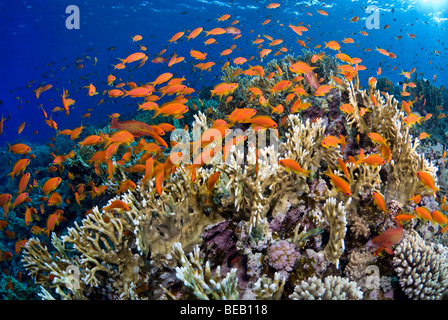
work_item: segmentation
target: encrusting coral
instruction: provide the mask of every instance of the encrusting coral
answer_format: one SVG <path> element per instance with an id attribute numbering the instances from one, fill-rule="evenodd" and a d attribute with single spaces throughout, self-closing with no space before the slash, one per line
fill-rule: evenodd
<path id="1" fill-rule="evenodd" d="M 23 263 L 37 284 L 42 284 L 42 298 L 87 299 L 101 296 L 110 299 L 226 299 L 364 299 L 374 296 L 364 284 L 365 268 L 372 262 L 385 268 L 392 259 L 391 255 L 373 258 L 377 236 L 388 228 L 414 194 L 432 196 L 432 192 L 418 179 L 417 172 L 422 171 L 436 178 L 437 168 L 416 151 L 419 141 L 413 138 L 393 97 L 373 90 L 360 90 L 357 75 L 353 82 L 344 81 L 333 87 L 326 97 L 312 97 L 313 89 L 305 80 L 302 97 L 309 100 L 309 111 L 285 116 L 278 131 L 273 128 L 234 130 L 221 147 L 222 140 L 216 139 L 203 149 L 212 156 L 197 164 L 185 163 L 175 164 L 171 157 L 195 146 L 204 133 L 214 128 L 214 121 L 203 112 L 198 112 L 192 125 L 195 131 L 191 143 L 189 134 L 175 138 L 177 152 L 171 152 L 165 163 L 172 163 L 166 178 L 154 175 L 141 180 L 134 189 L 116 195 L 102 208 L 96 207 L 79 223 L 58 238 L 53 234 L 53 250 L 41 245 L 38 239 L 30 239 L 24 250 Z M 443 285 L 447 281 L 446 253 L 425 244 L 414 236 L 405 236 L 395 249 L 395 270 L 400 277 L 400 284 L 410 298 L 441 298 L 442 286 L 434 286 L 436 279 Z M 272 62 L 285 71 L 269 80 L 256 75 L 248 79 L 246 75 L 227 69 L 226 77 L 239 84 L 229 105 L 221 101 L 217 108 L 228 108 L 251 96 L 248 86 L 257 84 L 271 101 L 286 104 L 286 92 L 269 92 L 271 86 L 281 80 L 291 80 L 297 75 L 287 67 L 299 58 Z M 407 277 L 421 274 L 428 271 L 428 291 L 417 292 Z M 424 255 L 427 262 L 422 269 L 418 264 L 404 267 L 404 263 L 415 254 Z M 372 199 L 372 192 L 384 195 L 385 205 L 397 201 L 396 210 L 382 209 L 378 199 Z M 333 146 L 324 145 L 330 132 L 347 132 L 345 141 L 340 136 Z M 380 147 L 369 139 L 369 133 L 377 133 L 388 141 Z M 368 163 L 367 155 L 379 153 L 386 158 L 382 163 Z M 338 109 L 344 103 L 352 105 L 354 111 L 344 116 Z M 117 166 L 117 174 L 124 182 L 129 172 Z M 79 270 L 79 285 L 74 286 L 71 270 Z M 333 70 L 323 78 L 328 79 L 335 74 Z M 221 233 L 218 246 L 215 233 Z M 360 247 L 366 247 L 367 252 L 359 253 Z M 266 139 L 259 139 L 264 132 Z"/>

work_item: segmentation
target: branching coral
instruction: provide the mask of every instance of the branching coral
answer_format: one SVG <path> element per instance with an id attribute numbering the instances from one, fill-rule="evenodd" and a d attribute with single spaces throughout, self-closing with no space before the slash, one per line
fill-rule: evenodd
<path id="1" fill-rule="evenodd" d="M 335 198 L 328 198 L 322 210 L 326 218 L 330 225 L 330 238 L 328 243 L 324 250 L 324 254 L 327 259 L 338 267 L 339 265 L 339 259 L 344 251 L 345 247 L 344 239 L 345 237 L 347 221 L 346 218 L 346 212 L 342 203 L 337 203 Z"/>
<path id="2" fill-rule="evenodd" d="M 378 133 L 388 140 L 389 145 L 391 152 L 390 156 L 391 161 L 385 165 L 388 176 L 385 197 L 400 201 L 404 201 L 408 199 L 414 194 L 422 193 L 426 191 L 424 187 L 417 178 L 417 171 L 425 171 L 435 176 L 438 168 L 425 159 L 424 155 L 415 152 L 420 141 L 409 133 L 409 126 L 405 124 L 404 117 L 404 113 L 397 109 L 398 101 L 394 97 L 386 93 L 384 97 L 377 90 L 369 96 L 365 90 L 356 90 L 351 83 L 349 93 L 350 104 L 354 107 L 354 112 L 347 115 L 347 119 L 348 125 L 353 126 L 354 123 L 361 134 L 367 134 L 371 132 Z M 361 108 L 365 108 L 368 110 L 367 115 L 361 116 Z"/>
<path id="3" fill-rule="evenodd" d="M 299 300 L 361 300 L 363 297 L 363 293 L 356 283 L 354 282 L 338 276 L 327 276 L 323 281 L 320 279 L 314 276 L 305 281 L 302 281 L 294 287 L 294 292 L 290 295 L 290 299 Z"/>
<path id="4" fill-rule="evenodd" d="M 273 280 L 264 274 L 254 285 L 253 289 L 257 299 L 268 300 L 278 300 L 281 298 L 284 288 L 285 282 L 285 278 L 281 279 L 280 273 L 276 272 Z"/>
<path id="5" fill-rule="evenodd" d="M 205 299 L 237 299 L 241 298 L 276 299 L 362 299 L 367 268 L 371 263 L 390 264 L 392 257 L 373 258 L 370 237 L 382 232 L 402 210 L 411 195 L 429 193 L 416 176 L 416 171 L 426 171 L 435 177 L 436 167 L 416 151 L 419 141 L 413 138 L 404 122 L 404 115 L 397 107 L 398 103 L 392 96 L 360 90 L 357 77 L 355 84 L 344 81 L 324 97 L 311 97 L 314 90 L 305 80 L 299 80 L 303 101 L 308 100 L 314 109 L 285 117 L 280 130 L 263 130 L 253 124 L 247 131 L 235 130 L 223 139 L 201 142 L 202 135 L 217 125 L 215 120 L 201 112 L 194 116 L 193 133 L 177 136 L 170 157 L 162 153 L 152 159 L 158 165 L 157 170 L 138 182 L 136 188 L 120 194 L 109 200 L 108 206 L 117 201 L 124 203 L 128 209 L 93 208 L 90 214 L 59 238 L 53 236 L 53 250 L 40 244 L 37 239 L 31 239 L 25 249 L 23 262 L 30 274 L 42 287 L 42 298 L 84 299 L 104 295 L 112 299 L 190 298 Z M 436 277 L 446 288 L 446 251 L 406 237 L 396 248 L 395 270 L 400 277 L 400 284 L 409 296 L 440 298 L 443 290 L 434 285 Z M 259 87 L 271 104 L 284 102 L 288 91 L 271 92 L 270 88 L 279 81 L 297 77 L 289 69 L 290 61 L 271 61 L 267 69 L 284 71 L 270 78 L 254 75 L 249 78 L 234 67 L 227 70 L 224 79 L 240 84 L 230 100 L 221 99 L 216 109 L 220 114 L 228 114 L 241 104 L 246 108 L 257 107 L 261 114 L 272 111 L 253 97 L 249 87 Z M 378 152 L 378 146 L 368 139 L 368 133 L 378 133 L 386 139 L 391 152 L 390 161 L 377 165 L 367 163 L 356 150 L 356 144 L 370 154 Z M 199 150 L 216 151 L 207 161 L 192 165 L 189 161 L 166 166 L 177 149 L 182 156 Z M 372 191 L 385 193 L 387 209 L 382 216 L 372 198 Z M 414 284 L 420 271 L 426 273 L 425 291 L 417 292 Z M 71 285 L 70 265 L 80 271 L 79 288 Z M 338 105 L 348 100 L 355 110 L 344 118 Z M 325 63 L 319 62 L 319 74 L 328 81 L 335 73 L 324 70 Z M 408 255 L 422 255 L 423 267 L 416 262 L 409 268 Z M 117 166 L 114 177 L 126 180 L 130 172 Z M 339 142 L 331 146 L 322 145 L 323 140 L 334 134 Z M 250 122 L 242 122 L 237 125 L 246 128 Z M 340 192 L 346 183 L 350 192 Z M 359 246 L 367 247 L 361 255 Z M 357 133 L 361 136 L 355 144 Z"/>
<path id="6" fill-rule="evenodd" d="M 173 255 L 181 266 L 175 268 L 177 278 L 184 283 L 187 288 L 191 289 L 194 295 L 201 300 L 207 300 L 211 299 L 218 300 L 234 300 L 239 298 L 239 293 L 237 290 L 238 279 L 236 277 L 236 269 L 232 269 L 228 274 L 222 278 L 219 266 L 213 276 L 209 262 L 206 262 L 205 267 L 202 267 L 199 246 L 195 247 L 188 257 L 187 257 L 182 248 L 180 243 L 176 242 L 173 246 Z"/>

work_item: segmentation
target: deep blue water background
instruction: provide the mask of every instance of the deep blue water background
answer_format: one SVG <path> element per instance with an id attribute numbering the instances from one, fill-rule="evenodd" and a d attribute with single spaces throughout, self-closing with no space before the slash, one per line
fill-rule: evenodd
<path id="1" fill-rule="evenodd" d="M 0 146 L 21 141 L 46 143 L 56 132 L 45 124 L 40 105 L 50 114 L 53 107 L 61 105 L 60 96 L 64 87 L 77 102 L 67 118 L 62 112 L 52 116 L 60 129 L 72 129 L 82 124 L 107 124 L 109 114 L 116 112 L 123 113 L 136 111 L 137 104 L 125 99 L 98 105 L 103 90 L 107 88 L 106 80 L 110 72 L 126 81 L 145 82 L 153 81 L 160 73 L 170 71 L 177 77 L 185 76 L 189 84 L 199 91 L 204 86 L 218 83 L 219 70 L 227 58 L 220 57 L 220 53 L 235 43 L 239 51 L 234 51 L 230 58 L 256 56 L 252 65 L 258 64 L 259 50 L 251 43 L 259 35 L 267 34 L 275 38 L 282 38 L 290 53 L 301 54 L 303 48 L 295 41 L 299 38 L 287 25 L 303 22 L 312 26 L 300 39 L 305 40 L 308 36 L 312 41 L 310 47 L 332 40 L 340 41 L 343 51 L 353 57 L 360 57 L 369 69 L 361 74 L 363 81 L 376 74 L 378 67 L 382 66 L 383 74 L 396 83 L 405 78 L 398 74 L 403 70 L 408 71 L 414 67 L 429 80 L 436 74 L 435 86 L 446 85 L 447 37 L 448 0 L 428 1 L 418 0 L 410 1 L 288 1 L 279 0 L 280 8 L 270 10 L 265 7 L 271 2 L 246 0 L 230 1 L 197 0 L 143 1 L 64 1 L 37 0 L 33 1 L 10 1 L 0 3 L 0 59 L 1 63 L 0 92 L 0 114 L 7 118 L 10 113 L 12 118 L 5 122 L 4 135 L 0 137 Z M 186 62 L 167 69 L 166 64 L 160 65 L 148 62 L 140 69 L 113 70 L 112 64 L 138 50 L 138 44 L 146 45 L 150 60 L 166 47 L 165 58 L 174 53 L 185 57 Z M 168 40 L 176 33 L 202 27 L 206 30 L 227 26 L 237 18 L 240 22 L 235 26 L 242 30 L 242 37 L 236 40 L 230 35 L 217 36 L 218 44 L 204 46 L 204 33 L 188 43 L 184 37 L 176 44 L 169 45 Z M 207 61 L 214 60 L 216 64 L 210 73 L 192 72 L 192 65 L 198 63 L 188 55 L 191 48 L 208 53 Z M 372 4 L 380 8 L 380 30 L 367 30 L 365 26 L 366 7 Z M 68 30 L 64 23 L 69 15 L 64 12 L 68 5 L 77 5 L 80 10 L 80 30 Z M 52 84 L 53 88 L 36 99 L 33 92 L 41 84 Z M 397 59 L 386 58 L 374 50 L 377 46 L 397 54 Z M 92 82 L 101 94 L 90 98 L 84 87 Z M 225 22 L 217 22 L 217 18 L 224 14 L 230 14 L 231 18 Z M 137 34 L 143 35 L 143 41 L 132 43 L 131 37 Z M 89 108 L 94 108 L 90 119 L 80 118 Z M 18 126 L 25 121 L 27 125 L 21 135 L 17 135 Z M 83 57 L 84 69 L 77 69 L 75 61 Z M 352 37 L 356 44 L 341 44 L 345 37 Z M 361 19 L 356 24 L 348 21 L 355 15 Z M 324 9 L 330 16 L 317 14 L 317 9 Z M 273 21 L 262 27 L 262 22 L 268 18 Z M 363 30 L 369 33 L 367 37 L 359 34 Z M 409 37 L 409 33 L 417 35 L 414 40 Z M 36 81 L 28 88 L 24 87 L 31 81 Z M 94 56 L 99 62 L 93 67 Z M 274 58 L 275 48 L 268 58 Z M 371 48 L 372 52 L 365 52 L 365 48 Z M 107 51 L 112 45 L 117 49 Z M 435 54 L 434 50 L 440 51 L 440 55 Z M 327 53 L 335 54 L 326 48 Z M 391 26 L 384 30 L 386 24 Z"/>

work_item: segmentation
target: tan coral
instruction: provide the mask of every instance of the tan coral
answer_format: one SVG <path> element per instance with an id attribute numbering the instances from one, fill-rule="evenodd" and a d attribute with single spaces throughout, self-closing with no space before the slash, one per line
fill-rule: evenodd
<path id="1" fill-rule="evenodd" d="M 371 93 L 376 101 L 376 105 L 369 94 L 364 90 L 356 90 L 351 83 L 349 93 L 350 103 L 354 108 L 354 113 L 346 115 L 347 121 L 350 126 L 356 125 L 359 132 L 366 135 L 371 132 L 379 133 L 388 141 L 391 152 L 391 161 L 384 166 L 387 171 L 388 179 L 386 189 L 384 193 L 386 199 L 394 199 L 402 202 L 407 200 L 414 194 L 419 194 L 428 192 L 420 182 L 417 177 L 417 171 L 425 171 L 436 177 L 437 168 L 430 162 L 426 160 L 423 154 L 419 154 L 416 150 L 419 144 L 419 140 L 411 135 L 408 127 L 404 121 L 405 116 L 403 112 L 398 109 L 398 101 L 392 96 L 386 93 L 384 98 L 378 90 Z M 361 116 L 360 111 L 361 106 L 369 110 L 365 116 Z"/>
<path id="2" fill-rule="evenodd" d="M 211 271 L 209 262 L 207 261 L 204 267 L 202 265 L 199 247 L 195 246 L 193 250 L 187 257 L 180 243 L 176 242 L 173 246 L 173 255 L 181 266 L 175 268 L 176 272 L 176 277 L 183 282 L 186 287 L 189 288 L 196 297 L 202 300 L 234 300 L 239 299 L 239 292 L 237 291 L 238 279 L 236 276 L 237 269 L 232 269 L 225 276 L 221 276 L 221 273 L 219 265 L 213 276 Z"/>
<path id="3" fill-rule="evenodd" d="M 347 222 L 345 209 L 341 202 L 337 202 L 335 198 L 328 198 L 322 209 L 324 216 L 327 220 L 330 225 L 330 232 L 329 241 L 323 252 L 327 260 L 336 265 L 337 269 L 339 266 L 339 259 L 344 251 L 345 249 L 345 244 L 344 240 L 346 232 L 346 228 Z"/>

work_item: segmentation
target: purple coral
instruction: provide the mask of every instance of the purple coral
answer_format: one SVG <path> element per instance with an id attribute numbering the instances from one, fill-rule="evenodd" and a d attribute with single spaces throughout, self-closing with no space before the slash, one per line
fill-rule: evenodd
<path id="1" fill-rule="evenodd" d="M 301 255 L 294 249 L 296 248 L 295 244 L 290 243 L 285 240 L 281 240 L 269 246 L 267 254 L 267 261 L 269 266 L 279 271 L 283 271 L 292 272 L 296 259 Z"/>

